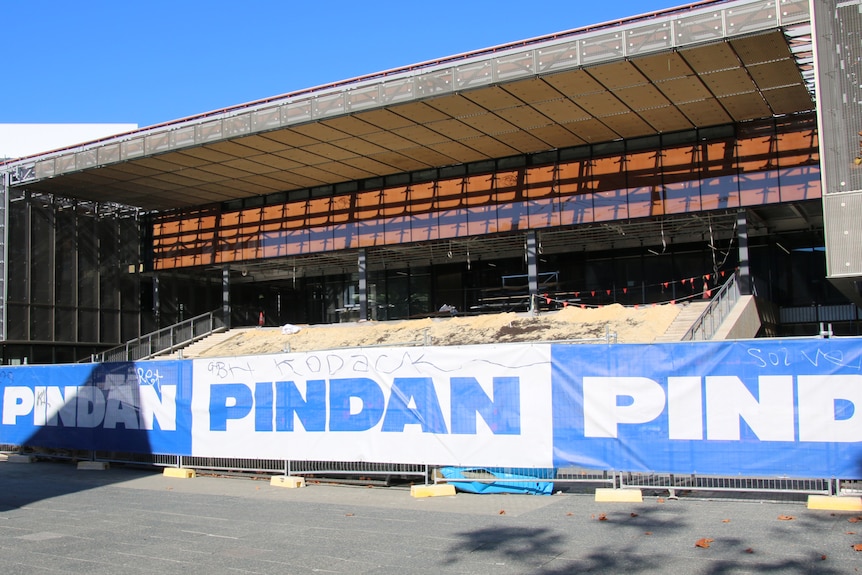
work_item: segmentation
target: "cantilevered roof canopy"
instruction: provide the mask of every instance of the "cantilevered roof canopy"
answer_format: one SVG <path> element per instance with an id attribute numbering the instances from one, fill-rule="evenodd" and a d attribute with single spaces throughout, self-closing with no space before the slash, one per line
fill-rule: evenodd
<path id="1" fill-rule="evenodd" d="M 742 0 L 709 2 L 459 56 L 218 111 L 7 164 L 11 186 L 62 196 L 161 210 L 199 205 L 469 162 L 758 119 L 813 110 L 808 0 Z"/>

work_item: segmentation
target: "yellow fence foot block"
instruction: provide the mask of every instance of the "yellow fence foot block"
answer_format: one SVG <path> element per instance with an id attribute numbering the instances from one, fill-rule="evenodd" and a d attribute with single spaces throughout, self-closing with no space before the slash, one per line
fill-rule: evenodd
<path id="1" fill-rule="evenodd" d="M 191 478 L 195 478 L 196 474 L 193 469 L 177 468 L 165 468 L 163 472 L 163 476 L 166 477 L 186 479 Z"/>
<path id="2" fill-rule="evenodd" d="M 602 488 L 597 488 L 595 494 L 595 502 L 617 502 L 640 503 L 643 501 L 641 489 L 624 489 Z"/>
<path id="3" fill-rule="evenodd" d="M 7 463 L 32 463 L 35 459 L 32 455 L 13 454 L 9 454 L 7 458 Z"/>
<path id="4" fill-rule="evenodd" d="M 811 509 L 838 511 L 850 511 L 857 512 L 862 511 L 862 497 L 839 496 L 809 495 L 807 507 Z"/>
<path id="5" fill-rule="evenodd" d="M 77 463 L 77 470 L 105 470 L 109 468 L 109 464 L 107 462 L 89 461 L 81 461 Z"/>
<path id="6" fill-rule="evenodd" d="M 455 485 L 442 483 L 441 484 L 427 485 L 411 485 L 411 496 L 418 498 L 425 497 L 448 496 L 455 496 Z"/>
<path id="7" fill-rule="evenodd" d="M 271 478 L 270 485 L 273 486 L 289 488 L 300 488 L 306 486 L 305 479 L 304 477 L 287 476 L 275 476 Z"/>

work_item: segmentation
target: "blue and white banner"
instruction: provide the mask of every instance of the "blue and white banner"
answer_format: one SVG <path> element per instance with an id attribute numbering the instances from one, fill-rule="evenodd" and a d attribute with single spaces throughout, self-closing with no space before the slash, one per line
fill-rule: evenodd
<path id="1" fill-rule="evenodd" d="M 256 459 L 389 462 L 476 467 L 578 467 L 601 470 L 713 475 L 862 478 L 862 338 L 840 338 L 633 345 L 586 345 L 528 344 L 419 348 L 376 348 L 183 361 L 0 367 L 0 444 L 76 449 Z"/>
<path id="2" fill-rule="evenodd" d="M 203 456 L 259 458 L 283 458 L 330 461 L 361 461 L 491 466 L 551 466 L 552 454 L 550 345 L 509 345 L 495 346 L 416 348 L 373 348 L 252 357 L 194 360 L 195 388 L 193 403 L 193 453 Z"/>
<path id="3" fill-rule="evenodd" d="M 554 346 L 552 354 L 553 369 L 554 459 L 557 466 L 572 465 L 624 471 L 665 472 L 678 474 L 862 478 L 862 340 L 854 339 L 758 340 L 660 345 Z"/>
<path id="4" fill-rule="evenodd" d="M 0 367 L 0 387 L 2 393 L 2 418 L 0 425 L 0 443 L 51 448 L 191 455 L 191 416 L 192 376 L 190 363 L 178 361 L 148 361 L 95 364 L 47 365 Z"/>

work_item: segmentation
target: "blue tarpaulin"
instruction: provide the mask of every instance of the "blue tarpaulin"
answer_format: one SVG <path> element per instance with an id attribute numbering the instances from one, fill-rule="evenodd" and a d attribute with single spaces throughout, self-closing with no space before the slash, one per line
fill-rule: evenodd
<path id="1" fill-rule="evenodd" d="M 534 476 L 509 473 L 493 468 L 476 468 L 444 467 L 439 470 L 444 477 L 449 479 L 448 483 L 454 485 L 456 489 L 461 491 L 480 494 L 509 493 L 543 495 L 551 495 L 553 491 L 553 482 L 541 481 L 536 481 Z M 468 481 L 453 481 L 450 479 L 460 479 L 462 478 Z M 488 481 L 488 479 L 499 479 L 499 481 Z"/>

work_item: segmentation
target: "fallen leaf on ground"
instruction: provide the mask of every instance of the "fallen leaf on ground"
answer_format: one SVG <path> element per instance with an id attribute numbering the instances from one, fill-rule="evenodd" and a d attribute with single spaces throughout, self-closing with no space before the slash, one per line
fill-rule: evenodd
<path id="1" fill-rule="evenodd" d="M 714 541 L 714 539 L 710 538 L 702 538 L 695 542 L 695 546 L 701 548 L 708 548 L 710 547 L 710 543 Z"/>
<path id="2" fill-rule="evenodd" d="M 659 503 L 663 503 L 666 501 L 662 498 L 658 498 L 657 501 Z"/>
<path id="3" fill-rule="evenodd" d="M 638 516 L 638 514 L 633 512 L 629 515 L 633 518 Z"/>
<path id="4" fill-rule="evenodd" d="M 730 523 L 731 520 L 729 519 L 724 519 L 723 518 L 722 523 Z"/>
<path id="5" fill-rule="evenodd" d="M 778 520 L 786 521 L 793 520 L 796 518 L 794 516 L 784 515 L 779 515 L 778 518 Z"/>
<path id="6" fill-rule="evenodd" d="M 572 516 L 575 515 L 571 512 L 568 512 L 567 511 L 566 516 Z"/>
<path id="7" fill-rule="evenodd" d="M 825 555 L 821 555 L 820 559 L 822 560 L 826 560 L 827 556 L 824 554 Z"/>
<path id="8" fill-rule="evenodd" d="M 606 521 L 607 519 L 606 514 L 602 513 L 600 515 L 599 513 L 598 520 L 601 521 Z"/>
<path id="9" fill-rule="evenodd" d="M 751 548 L 747 548 L 745 551 L 746 553 L 753 554 L 754 552 L 755 551 Z"/>
<path id="10" fill-rule="evenodd" d="M 500 510 L 499 513 L 499 515 L 505 515 L 506 513 L 506 511 L 504 510 Z"/>
<path id="11" fill-rule="evenodd" d="M 862 518 L 858 517 L 852 517 L 848 519 L 848 522 L 852 523 L 856 523 L 860 521 L 862 521 Z"/>
<path id="12" fill-rule="evenodd" d="M 647 531 L 643 534 L 648 535 L 652 535 L 652 532 L 651 531 Z"/>
<path id="13" fill-rule="evenodd" d="M 862 551 L 862 544 L 854 544 L 852 548 L 856 551 Z"/>

